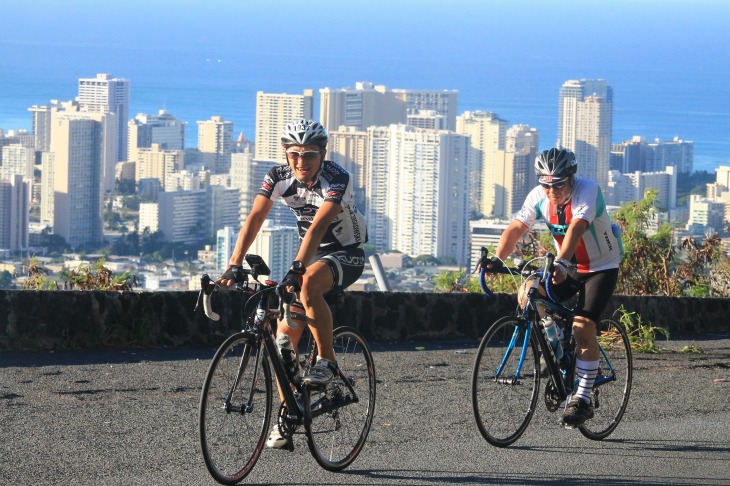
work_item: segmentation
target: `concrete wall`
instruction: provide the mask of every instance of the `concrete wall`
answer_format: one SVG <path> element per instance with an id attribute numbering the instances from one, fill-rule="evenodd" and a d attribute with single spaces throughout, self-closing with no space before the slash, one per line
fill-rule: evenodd
<path id="1" fill-rule="evenodd" d="M 31 349 L 178 346 L 193 347 L 217 345 L 230 333 L 240 328 L 243 301 L 235 291 L 217 292 L 213 297 L 213 308 L 223 316 L 219 322 L 212 322 L 204 316 L 201 308 L 194 310 L 198 292 L 107 292 L 85 291 L 0 291 L 0 349 Z M 498 294 L 491 301 L 483 294 L 454 294 L 371 292 L 348 292 L 341 301 L 333 305 L 336 323 L 359 328 L 371 342 L 460 338 L 479 339 L 496 319 L 514 311 L 516 303 L 514 295 Z M 614 296 L 608 308 L 615 309 L 623 305 L 627 310 L 639 313 L 645 322 L 666 328 L 673 334 L 689 334 L 730 333 L 730 299 L 714 299 Z"/>

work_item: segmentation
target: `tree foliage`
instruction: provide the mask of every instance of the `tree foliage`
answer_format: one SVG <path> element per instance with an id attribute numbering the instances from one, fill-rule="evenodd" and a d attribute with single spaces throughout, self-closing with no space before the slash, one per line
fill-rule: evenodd
<path id="1" fill-rule="evenodd" d="M 657 193 L 649 189 L 643 199 L 622 205 L 616 215 L 617 222 L 624 230 L 623 241 L 625 252 L 620 268 L 620 275 L 616 292 L 631 295 L 697 296 L 702 297 L 730 295 L 726 283 L 730 274 L 730 264 L 727 256 L 723 252 L 720 239 L 715 235 L 706 235 L 703 241 L 699 241 L 693 237 L 687 237 L 677 246 L 675 242 L 676 232 L 670 223 L 656 221 L 656 205 Z M 649 231 L 653 225 L 657 226 L 654 231 Z M 721 281 L 718 276 L 725 277 Z"/>

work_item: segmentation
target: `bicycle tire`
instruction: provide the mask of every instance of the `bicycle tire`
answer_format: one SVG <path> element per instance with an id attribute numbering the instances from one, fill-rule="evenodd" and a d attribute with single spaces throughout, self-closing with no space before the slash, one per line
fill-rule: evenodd
<path id="1" fill-rule="evenodd" d="M 335 354 L 339 368 L 357 393 L 358 401 L 320 413 L 311 409 L 319 404 L 326 408 L 337 401 L 351 397 L 351 392 L 340 376 L 336 376 L 324 389 L 306 388 L 304 394 L 305 420 L 305 429 L 311 454 L 324 469 L 331 471 L 340 471 L 350 465 L 360 453 L 368 436 L 374 414 L 376 394 L 376 377 L 372 354 L 366 341 L 360 332 L 352 328 L 343 326 L 335 329 L 333 342 Z"/>
<path id="2" fill-rule="evenodd" d="M 594 417 L 578 428 L 584 436 L 593 440 L 602 440 L 614 431 L 623 417 L 627 407 L 631 389 L 633 374 L 633 364 L 632 353 L 629 338 L 623 327 L 613 319 L 605 318 L 598 323 L 598 337 L 602 350 L 599 363 L 599 376 L 593 390 L 594 410 Z M 609 373 L 606 359 L 607 357 L 615 374 L 615 380 L 600 383 L 602 377 Z"/>
<path id="3" fill-rule="evenodd" d="M 199 412 L 199 430 L 201 451 L 207 468 L 213 478 L 221 484 L 236 484 L 249 474 L 257 461 L 264 447 L 271 417 L 273 385 L 270 368 L 264 349 L 256 344 L 256 338 L 248 332 L 240 332 L 231 336 L 219 347 L 210 364 L 201 393 Z M 231 397 L 231 405 L 239 408 L 226 410 L 225 403 L 232 386 L 236 386 Z M 252 409 L 244 412 L 243 407 L 251 393 L 253 387 Z M 256 359 L 259 352 L 259 366 L 256 370 Z"/>
<path id="4" fill-rule="evenodd" d="M 491 444 L 498 447 L 507 447 L 516 441 L 523 433 L 531 421 L 538 399 L 540 385 L 538 345 L 533 334 L 526 345 L 525 358 L 518 379 L 514 381 L 522 349 L 525 344 L 524 333 L 528 322 L 516 317 L 506 316 L 496 321 L 487 331 L 482 340 L 474 362 L 471 385 L 472 408 L 480 433 Z M 499 380 L 497 380 L 497 370 L 507 354 L 513 335 L 517 329 L 518 335 L 514 347 L 507 357 Z"/>

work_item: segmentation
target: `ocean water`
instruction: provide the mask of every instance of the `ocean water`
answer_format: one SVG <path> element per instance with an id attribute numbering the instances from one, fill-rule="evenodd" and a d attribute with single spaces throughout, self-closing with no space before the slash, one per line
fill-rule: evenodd
<path id="1" fill-rule="evenodd" d="M 212 33 L 187 29 L 179 42 L 150 42 L 149 35 L 128 35 L 113 43 L 84 38 L 26 39 L 22 33 L 0 33 L 0 129 L 31 129 L 30 105 L 49 103 L 50 99 L 69 100 L 76 96 L 78 79 L 105 73 L 131 80 L 130 116 L 165 109 L 187 123 L 187 146 L 197 146 L 197 122 L 218 115 L 234 123 L 234 132 L 254 139 L 256 92 L 301 93 L 304 89 L 341 88 L 364 80 L 394 88 L 459 90 L 459 111 L 480 110 L 496 112 L 511 124 L 527 124 L 539 130 L 541 150 L 556 144 L 558 91 L 567 79 L 605 78 L 614 90 L 613 142 L 620 142 L 636 135 L 667 140 L 677 137 L 695 142 L 695 170 L 711 170 L 730 161 L 730 35 L 707 40 L 726 25 L 711 9 L 704 13 L 704 24 L 692 25 L 693 32 L 704 32 L 708 39 L 686 31 L 679 42 L 676 35 L 659 39 L 664 29 L 640 18 L 618 16 L 613 21 L 642 25 L 641 38 L 607 30 L 599 40 L 558 44 L 552 37 L 539 42 L 527 35 L 532 23 L 540 21 L 539 13 L 517 26 L 525 36 L 516 35 L 514 27 L 490 23 L 489 38 L 480 32 L 485 23 L 461 15 L 449 28 L 453 34 L 427 43 L 422 32 L 413 40 L 414 25 L 384 23 L 382 37 L 367 38 L 363 32 L 330 22 L 319 38 L 303 38 L 292 44 L 283 33 L 256 31 L 265 42 L 253 42 L 251 36 L 240 42 L 222 42 L 203 47 L 202 39 Z M 463 2 L 482 14 L 481 3 Z M 682 20 L 678 12 L 665 22 Z M 720 11 L 730 21 L 727 8 Z"/>

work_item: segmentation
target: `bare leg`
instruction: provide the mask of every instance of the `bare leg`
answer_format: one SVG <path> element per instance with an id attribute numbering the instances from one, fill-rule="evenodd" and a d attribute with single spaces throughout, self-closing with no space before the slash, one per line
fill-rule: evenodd
<path id="1" fill-rule="evenodd" d="M 303 304 L 312 335 L 317 344 L 318 356 L 334 362 L 335 358 L 333 348 L 333 318 L 329 306 L 325 300 L 324 295 L 332 289 L 334 282 L 332 271 L 326 263 L 317 261 L 308 267 L 304 276 L 302 287 L 300 294 L 300 300 Z"/>

